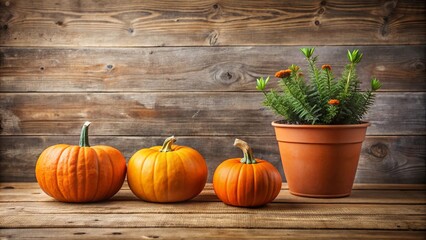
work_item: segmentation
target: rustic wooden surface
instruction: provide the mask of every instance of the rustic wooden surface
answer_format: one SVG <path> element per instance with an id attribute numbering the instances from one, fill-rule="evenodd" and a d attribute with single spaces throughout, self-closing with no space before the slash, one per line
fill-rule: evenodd
<path id="1" fill-rule="evenodd" d="M 11 46 L 194 46 L 239 45 L 339 45 L 343 42 L 349 45 L 364 44 L 420 44 L 426 41 L 426 16 L 424 0 L 384 1 L 372 1 L 368 0 L 358 1 L 331 0 L 288 1 L 265 0 L 261 1 L 207 0 L 199 0 L 195 2 L 191 0 L 177 1 L 172 0 L 128 1 L 124 3 L 120 1 L 82 1 L 61 2 L 50 0 L 26 1 L 0 0 L 0 9 L 3 13 L 0 22 L 1 29 L 0 44 Z"/>
<path id="2" fill-rule="evenodd" d="M 365 54 L 358 70 L 363 89 L 368 86 L 370 76 L 377 76 L 384 84 L 371 111 L 366 117 L 371 123 L 361 157 L 355 182 L 374 183 L 426 183 L 426 94 L 426 2 L 422 0 L 408 1 L 378 0 L 346 1 L 340 0 L 282 1 L 270 0 L 260 1 L 210 0 L 156 1 L 152 0 L 110 1 L 0 0 L 0 181 L 34 181 L 34 168 L 37 157 L 45 147 L 59 143 L 75 144 L 82 124 L 86 119 L 94 122 L 90 130 L 94 144 L 107 144 L 118 148 L 128 158 L 139 148 L 160 144 L 165 136 L 174 134 L 181 139 L 178 143 L 196 148 L 205 156 L 209 167 L 209 182 L 215 168 L 222 160 L 241 155 L 231 144 L 236 137 L 249 141 L 257 151 L 257 156 L 271 161 L 283 174 L 276 143 L 270 122 L 279 118 L 261 105 L 262 95 L 255 91 L 255 79 L 260 76 L 273 75 L 275 71 L 294 63 L 306 66 L 298 48 L 306 46 L 316 46 L 320 64 L 331 64 L 335 72 L 340 72 L 345 62 L 345 51 L 358 48 Z M 276 86 L 276 80 L 271 80 L 271 86 Z"/>
<path id="3" fill-rule="evenodd" d="M 219 201 L 214 194 L 211 184 L 207 184 L 203 192 L 194 199 L 184 203 L 168 204 L 159 204 L 144 202 L 136 198 L 125 184 L 118 194 L 109 201 L 86 204 L 70 204 L 57 202 L 42 192 L 36 183 L 0 183 L 0 239 L 32 239 L 36 238 L 55 239 L 68 239 L 72 238 L 87 239 L 201 239 L 209 238 L 216 239 L 272 239 L 279 238 L 304 239 L 314 237 L 320 239 L 423 239 L 426 233 L 426 185 L 410 185 L 356 184 L 351 196 L 346 198 L 328 199 L 303 198 L 290 195 L 285 182 L 280 193 L 274 202 L 259 208 L 240 208 L 228 206 Z"/>
<path id="4" fill-rule="evenodd" d="M 400 136 L 396 137 L 382 136 L 369 136 L 364 143 L 356 177 L 356 182 L 382 183 L 423 183 L 426 153 L 424 136 Z M 24 137 L 18 136 L 1 136 L 0 141 L 0 150 L 7 161 L 0 161 L 0 181 L 35 181 L 34 169 L 35 161 L 46 146 L 53 145 L 59 143 L 78 144 L 78 136 L 28 136 Z M 204 136 L 187 136 L 178 138 L 178 143 L 200 149 L 201 154 L 205 156 L 209 170 L 209 181 L 211 182 L 214 170 L 227 156 L 240 157 L 241 151 L 231 146 L 235 138 L 234 136 L 222 136 L 218 137 Z M 97 136 L 90 139 L 91 144 L 95 145 L 102 144 L 113 145 L 122 151 L 127 160 L 139 149 L 160 144 L 165 140 L 161 137 L 118 136 L 113 138 L 106 136 Z M 277 167 L 280 172 L 284 176 L 277 146 L 273 136 L 245 136 L 244 140 L 250 142 L 255 152 L 255 157 L 268 160 Z M 13 159 L 20 159 L 18 162 Z"/>
<path id="5" fill-rule="evenodd" d="M 258 92 L 250 93 L 241 92 L 237 93 L 213 92 L 162 93 L 154 92 L 133 94 L 135 93 L 5 93 L 0 96 L 0 104 L 7 108 L 3 113 L 1 135 L 79 135 L 83 119 L 90 119 L 93 123 L 91 127 L 91 133 L 95 135 L 142 135 L 146 136 L 171 135 L 236 135 L 240 136 L 249 135 L 273 135 L 274 131 L 270 123 L 275 117 L 271 111 L 262 106 L 263 94 Z M 365 119 L 373 124 L 368 130 L 368 135 L 426 135 L 426 93 L 377 93 L 375 105 Z"/>
<path id="6" fill-rule="evenodd" d="M 245 91 L 255 91 L 255 78 L 262 76 L 272 75 L 278 70 L 294 63 L 306 70 L 307 64 L 297 47 L 269 46 L 254 46 L 250 47 L 215 47 L 121 48 L 92 48 L 76 49 L 54 48 L 0 48 L 0 56 L 2 60 L 0 67 L 0 91 L 5 92 L 116 92 L 121 91 L 132 92 L 165 91 L 169 92 L 218 91 L 224 92 Z M 358 68 L 358 72 L 363 88 L 369 87 L 370 77 L 375 76 L 383 81 L 383 91 L 426 91 L 425 45 L 415 45 L 411 47 L 403 46 L 330 46 L 318 47 L 316 51 L 319 55 L 319 64 L 331 64 L 334 72 L 339 73 L 347 62 L 345 54 L 347 50 L 357 48 L 364 53 L 364 57 Z M 276 81 L 271 81 L 270 86 L 276 86 Z"/>

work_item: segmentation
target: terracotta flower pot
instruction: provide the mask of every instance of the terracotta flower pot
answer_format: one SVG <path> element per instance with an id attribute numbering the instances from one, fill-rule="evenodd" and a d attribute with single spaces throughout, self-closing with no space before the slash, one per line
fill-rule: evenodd
<path id="1" fill-rule="evenodd" d="M 364 141 L 367 127 L 371 124 L 367 123 L 348 125 L 303 125 L 281 124 L 278 122 L 273 122 L 278 143 L 283 166 L 289 189 L 292 194 L 300 196 L 313 197 L 342 197 L 350 195 L 359 159 L 362 143 Z"/>

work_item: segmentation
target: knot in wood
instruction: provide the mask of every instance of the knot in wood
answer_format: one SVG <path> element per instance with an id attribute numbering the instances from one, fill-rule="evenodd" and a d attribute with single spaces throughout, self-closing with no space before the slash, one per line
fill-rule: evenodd
<path id="1" fill-rule="evenodd" d="M 160 237 L 156 235 L 146 235 L 148 236 L 144 236 L 144 238 L 151 239 L 156 239 Z"/>
<path id="2" fill-rule="evenodd" d="M 383 20 L 383 24 L 379 29 L 380 35 L 383 36 L 381 37 L 386 39 L 387 37 L 390 33 L 390 31 L 388 22 L 388 20 L 389 22 L 388 17 L 384 17 Z"/>
<path id="3" fill-rule="evenodd" d="M 378 158 L 383 158 L 387 156 L 389 150 L 387 146 L 388 145 L 386 145 L 382 143 L 378 143 L 373 145 L 370 147 L 370 153 L 374 156 Z"/>
<path id="4" fill-rule="evenodd" d="M 220 71 L 217 78 L 218 81 L 225 84 L 230 84 L 237 81 L 239 77 L 238 76 L 238 75 L 230 71 L 224 70 L 222 71 Z"/>
<path id="5" fill-rule="evenodd" d="M 384 15 L 389 16 L 391 15 L 396 7 L 397 3 L 397 1 L 393 0 L 395 1 L 386 1 L 383 6 L 384 14 Z"/>
<path id="6" fill-rule="evenodd" d="M 215 65 L 211 70 L 211 72 L 213 76 L 215 82 L 217 82 L 221 83 L 225 85 L 230 85 L 243 79 L 244 79 L 245 66 L 243 64 L 237 63 L 232 63 L 226 62 L 228 63 L 220 63 Z"/>
<path id="7" fill-rule="evenodd" d="M 232 79 L 232 74 L 230 72 L 226 72 L 226 74 L 225 75 L 228 80 Z"/>
<path id="8" fill-rule="evenodd" d="M 209 35 L 208 38 L 210 47 L 211 46 L 213 46 L 217 44 L 219 33 L 217 31 L 213 30 Z"/>
<path id="9" fill-rule="evenodd" d="M 421 71 L 425 70 L 425 66 L 423 62 L 417 61 L 419 62 L 415 62 L 414 66 L 415 70 L 421 70 Z"/>

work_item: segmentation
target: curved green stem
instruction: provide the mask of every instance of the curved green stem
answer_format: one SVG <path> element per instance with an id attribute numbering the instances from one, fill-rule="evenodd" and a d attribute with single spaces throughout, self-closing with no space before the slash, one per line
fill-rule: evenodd
<path id="1" fill-rule="evenodd" d="M 171 152 L 172 150 L 172 146 L 176 140 L 177 139 L 173 136 L 169 137 L 164 141 L 164 142 L 161 149 L 160 148 L 160 152 Z"/>
<path id="2" fill-rule="evenodd" d="M 344 93 L 347 94 L 350 84 L 350 80 L 352 72 L 354 67 L 354 63 L 351 63 L 350 68 L 348 74 L 347 80 L 345 86 Z"/>
<path id="3" fill-rule="evenodd" d="M 327 79 L 328 89 L 329 93 L 331 93 L 331 74 L 329 70 L 326 70 L 327 75 Z"/>
<path id="4" fill-rule="evenodd" d="M 248 164 L 256 164 L 257 162 L 254 157 L 253 154 L 253 152 L 251 148 L 246 142 L 239 139 L 235 139 L 234 146 L 239 148 L 242 150 L 244 155 L 242 159 L 241 158 L 241 163 Z"/>
<path id="5" fill-rule="evenodd" d="M 88 133 L 89 125 L 92 123 L 88 121 L 86 121 L 83 125 L 81 132 L 79 146 L 82 147 L 90 147 L 89 142 Z"/>

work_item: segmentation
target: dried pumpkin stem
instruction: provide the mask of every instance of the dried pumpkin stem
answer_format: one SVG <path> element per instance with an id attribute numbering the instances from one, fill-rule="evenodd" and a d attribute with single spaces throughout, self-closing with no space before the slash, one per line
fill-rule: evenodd
<path id="1" fill-rule="evenodd" d="M 256 164 L 257 162 L 254 157 L 253 154 L 253 152 L 250 146 L 244 141 L 239 139 L 235 139 L 234 146 L 240 148 L 243 152 L 244 155 L 242 159 L 241 158 L 241 163 L 248 164 Z"/>
<path id="2" fill-rule="evenodd" d="M 164 141 L 164 142 L 161 149 L 160 148 L 160 152 L 171 152 L 172 150 L 172 146 L 176 140 L 177 139 L 173 136 L 169 137 Z"/>
<path id="3" fill-rule="evenodd" d="M 90 147 L 89 143 L 88 132 L 89 126 L 91 123 L 92 122 L 86 121 L 83 126 L 81 132 L 79 146 L 82 147 Z"/>

